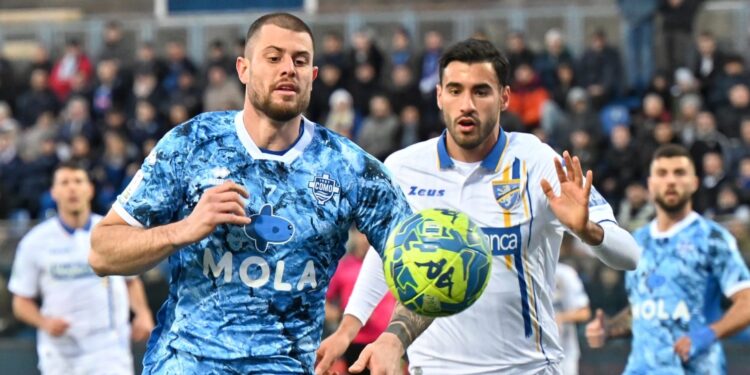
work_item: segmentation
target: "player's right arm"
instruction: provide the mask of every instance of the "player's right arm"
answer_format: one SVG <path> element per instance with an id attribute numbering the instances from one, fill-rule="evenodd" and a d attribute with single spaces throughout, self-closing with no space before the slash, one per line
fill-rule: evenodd
<path id="1" fill-rule="evenodd" d="M 40 311 L 39 306 L 34 299 L 18 295 L 14 295 L 12 305 L 14 316 L 21 321 L 32 326 L 42 330 L 55 337 L 59 337 L 65 333 L 69 327 L 69 323 L 63 319 L 43 316 Z"/>
<path id="2" fill-rule="evenodd" d="M 588 343 L 591 348 L 600 348 L 604 346 L 609 338 L 628 337 L 632 335 L 632 309 L 628 306 L 612 318 L 607 318 L 601 309 L 597 309 L 594 320 L 587 324 L 585 332 L 586 338 Z"/>
<path id="3" fill-rule="evenodd" d="M 251 221 L 245 214 L 242 198 L 248 198 L 248 193 L 244 188 L 229 180 L 221 185 L 206 190 L 190 215 L 177 222 L 148 229 L 130 225 L 113 209 L 107 215 L 92 231 L 92 248 L 89 258 L 90 265 L 99 276 L 115 274 L 132 275 L 141 273 L 152 267 L 181 247 L 197 242 L 209 235 L 220 224 L 248 225 Z"/>

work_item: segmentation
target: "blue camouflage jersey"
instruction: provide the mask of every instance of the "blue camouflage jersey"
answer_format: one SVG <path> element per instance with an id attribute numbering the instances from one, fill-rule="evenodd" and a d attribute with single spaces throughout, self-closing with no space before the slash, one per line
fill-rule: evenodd
<path id="1" fill-rule="evenodd" d="M 627 272 L 626 285 L 633 316 L 632 324 L 633 342 L 625 374 L 722 374 L 726 373 L 724 356 L 720 343 L 715 343 L 705 352 L 683 363 L 673 349 L 674 343 L 693 329 L 713 323 L 721 317 L 720 301 L 721 293 L 728 297 L 741 290 L 750 287 L 750 274 L 740 255 L 733 237 L 721 226 L 693 212 L 666 232 L 659 233 L 654 222 L 634 233 L 634 237 L 642 249 L 642 255 L 636 270 Z"/>
<path id="2" fill-rule="evenodd" d="M 347 139 L 303 118 L 298 141 L 286 152 L 263 151 L 254 144 L 243 125 L 242 112 L 215 112 L 200 115 L 170 131 L 157 145 L 129 186 L 118 198 L 114 210 L 132 225 L 153 227 L 177 221 L 190 214 L 205 190 L 229 180 L 244 186 L 250 195 L 245 204 L 246 214 L 253 219 L 247 226 L 220 225 L 209 237 L 175 252 L 168 259 L 171 275 L 169 297 L 158 313 L 158 324 L 150 339 L 144 363 L 147 372 L 163 373 L 180 372 L 178 367 L 163 366 L 171 358 L 188 356 L 207 363 L 235 363 L 239 373 L 275 374 L 312 373 L 316 350 L 321 337 L 326 289 L 340 258 L 344 255 L 349 228 L 353 223 L 366 235 L 374 248 L 381 252 L 392 228 L 412 213 L 400 189 L 393 184 L 383 165 Z"/>

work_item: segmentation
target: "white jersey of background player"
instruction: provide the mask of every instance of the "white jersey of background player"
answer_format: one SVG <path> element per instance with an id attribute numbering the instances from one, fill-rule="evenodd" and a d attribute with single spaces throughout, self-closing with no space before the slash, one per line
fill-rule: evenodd
<path id="1" fill-rule="evenodd" d="M 556 285 L 553 297 L 556 321 L 558 325 L 560 341 L 563 350 L 564 358 L 561 364 L 561 368 L 564 375 L 577 375 L 580 353 L 580 348 L 576 326 L 577 322 L 586 322 L 590 317 L 589 300 L 579 276 L 574 268 L 564 263 L 558 263 L 556 269 Z"/>
<path id="2" fill-rule="evenodd" d="M 91 213 L 89 203 L 94 193 L 85 171 L 71 164 L 59 167 L 54 174 L 52 194 L 58 205 L 59 216 L 47 220 L 34 227 L 19 243 L 8 288 L 14 294 L 13 305 L 14 314 L 21 320 L 38 328 L 37 343 L 40 371 L 44 374 L 133 374 L 133 362 L 130 349 L 131 332 L 130 309 L 131 303 L 137 319 L 133 337 L 144 341 L 153 327 L 151 312 L 147 305 L 141 282 L 137 278 L 126 280 L 123 276 L 97 277 L 87 262 L 90 249 L 90 230 L 102 217 Z M 42 302 L 40 307 L 36 301 L 37 297 Z"/>
<path id="3" fill-rule="evenodd" d="M 468 40 L 452 46 L 440 60 L 441 83 L 438 87 L 438 102 L 448 129 L 442 136 L 411 146 L 390 156 L 385 162 L 415 211 L 430 208 L 447 208 L 466 212 L 488 237 L 494 256 L 490 281 L 481 298 L 467 310 L 453 316 L 431 320 L 415 314 L 398 304 L 388 330 L 366 349 L 351 369 L 355 373 L 367 366 L 374 374 L 395 374 L 404 348 L 408 348 L 410 371 L 414 374 L 517 374 L 558 373 L 563 354 L 557 333 L 552 300 L 559 249 L 565 227 L 593 246 L 595 254 L 611 267 L 633 269 L 637 264 L 638 250 L 632 237 L 616 225 L 611 208 L 583 179 L 578 159 L 565 154 L 565 162 L 571 167 L 566 174 L 555 151 L 530 134 L 506 133 L 499 127 L 499 116 L 510 98 L 510 90 L 506 84 L 507 61 L 490 42 Z M 321 345 L 317 374 L 325 373 L 331 360 L 341 353 L 352 335 L 367 318 L 386 291 L 380 257 L 368 253 L 339 330 Z"/>

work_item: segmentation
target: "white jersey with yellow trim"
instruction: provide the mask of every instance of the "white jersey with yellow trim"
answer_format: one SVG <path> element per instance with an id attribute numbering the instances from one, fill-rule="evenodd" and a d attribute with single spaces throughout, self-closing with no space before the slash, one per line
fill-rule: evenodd
<path id="1" fill-rule="evenodd" d="M 448 208 L 465 212 L 482 228 L 492 247 L 493 259 L 491 279 L 482 297 L 471 307 L 456 315 L 438 319 L 407 349 L 412 374 L 522 374 L 555 373 L 563 354 L 554 317 L 553 294 L 555 286 L 555 271 L 564 228 L 551 211 L 539 183 L 544 177 L 559 195 L 560 187 L 553 160 L 560 157 L 555 151 L 532 135 L 520 133 L 507 133 L 501 130 L 499 140 L 487 157 L 471 170 L 451 159 L 446 150 L 445 141 L 446 134 L 399 151 L 390 156 L 386 163 L 415 211 L 430 208 Z M 590 204 L 590 220 L 596 222 L 615 221 L 612 209 L 596 190 L 592 189 Z"/>

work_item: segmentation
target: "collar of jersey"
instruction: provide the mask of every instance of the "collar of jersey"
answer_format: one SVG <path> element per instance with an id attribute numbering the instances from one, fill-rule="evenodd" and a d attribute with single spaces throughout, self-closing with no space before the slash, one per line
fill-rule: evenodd
<path id="1" fill-rule="evenodd" d="M 656 219 L 652 220 L 649 228 L 651 237 L 655 239 L 668 238 L 673 236 L 684 229 L 700 217 L 700 215 L 695 212 L 692 212 L 679 222 L 674 225 L 666 231 L 660 232 L 657 227 Z"/>
<path id="2" fill-rule="evenodd" d="M 73 235 L 77 229 L 78 228 L 74 228 L 67 225 L 61 220 L 59 216 L 58 215 L 57 219 L 60 225 L 68 234 Z M 89 231 L 91 227 L 92 223 L 92 217 L 90 214 L 89 217 L 84 225 L 81 229 L 85 231 Z"/>
<path id="3" fill-rule="evenodd" d="M 302 126 L 301 133 L 297 140 L 289 149 L 282 153 L 270 152 L 263 152 L 252 140 L 244 126 L 243 115 L 243 111 L 239 111 L 235 117 L 235 124 L 236 132 L 241 142 L 251 157 L 257 160 L 272 160 L 286 163 L 290 163 L 294 161 L 311 142 L 314 134 L 314 124 L 302 116 Z"/>
<path id="4" fill-rule="evenodd" d="M 507 146 L 508 138 L 506 133 L 500 127 L 498 140 L 491 150 L 489 154 L 485 157 L 480 165 L 483 168 L 490 171 L 497 171 L 500 161 L 504 151 Z M 445 169 L 452 168 L 455 166 L 453 161 L 448 153 L 446 144 L 447 130 L 444 130 L 440 137 L 439 137 L 437 149 L 440 169 Z"/>

